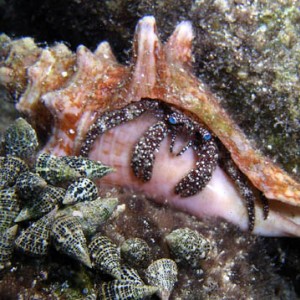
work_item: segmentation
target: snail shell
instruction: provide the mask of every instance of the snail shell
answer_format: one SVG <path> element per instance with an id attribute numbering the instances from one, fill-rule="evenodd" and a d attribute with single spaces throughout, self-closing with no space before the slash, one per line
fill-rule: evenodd
<path id="1" fill-rule="evenodd" d="M 32 127 L 26 120 L 22 118 L 18 118 L 15 122 L 6 129 L 4 136 L 4 148 L 7 155 L 16 156 L 23 159 L 29 158 L 34 153 L 35 153 L 39 145 L 36 133 Z"/>
<path id="2" fill-rule="evenodd" d="M 157 287 L 144 285 L 137 285 L 131 281 L 115 280 L 107 283 L 103 283 L 101 287 L 101 292 L 100 299 L 107 300 L 138 300 L 143 299 L 154 294 L 158 289 Z"/>
<path id="3" fill-rule="evenodd" d="M 62 181 L 67 181 L 76 179 L 81 177 L 80 173 L 75 170 L 69 166 L 62 160 L 58 157 L 46 153 L 42 153 L 37 157 L 35 169 L 38 174 L 45 179 L 48 183 L 55 184 Z"/>
<path id="4" fill-rule="evenodd" d="M 112 276 L 117 279 L 121 279 L 121 260 L 120 251 L 118 248 L 108 237 L 99 234 L 94 237 L 89 246 L 90 253 L 92 261 L 92 264 L 94 268 Z"/>
<path id="5" fill-rule="evenodd" d="M 4 230 L 14 225 L 14 221 L 18 214 L 20 210 L 20 205 L 18 196 L 14 187 L 10 187 L 2 190 L 0 190 L 0 231 Z"/>
<path id="6" fill-rule="evenodd" d="M 1 50 L 0 82 L 18 99 L 17 109 L 28 116 L 34 124 L 39 124 L 43 131 L 52 132 L 43 150 L 58 155 L 77 154 L 88 129 L 98 115 L 111 110 L 122 108 L 131 103 L 139 101 L 144 98 L 157 99 L 174 106 L 189 114 L 193 114 L 200 122 L 205 124 L 223 144 L 240 170 L 263 195 L 270 200 L 270 211 L 268 219 L 264 220 L 261 207 L 257 205 L 256 220 L 254 233 L 265 235 L 287 235 L 300 236 L 299 216 L 300 198 L 300 184 L 256 149 L 220 105 L 220 102 L 190 70 L 193 61 L 192 42 L 194 35 L 191 23 L 186 21 L 179 24 L 164 45 L 159 38 L 154 17 L 145 15 L 138 23 L 134 37 L 132 62 L 128 67 L 118 63 L 107 42 L 101 43 L 93 53 L 83 46 L 79 46 L 76 53 L 72 53 L 63 43 L 43 49 L 34 43 L 33 39 L 28 38 L 13 40 L 4 35 L 0 38 Z M 230 196 L 223 200 L 216 185 L 212 188 L 215 198 L 219 197 L 219 202 L 207 201 L 197 198 L 189 199 L 183 204 L 169 197 L 169 203 L 196 216 L 220 216 L 238 225 L 243 229 L 247 228 L 244 216 L 245 212 L 241 198 L 235 193 L 235 200 Z M 231 194 L 233 187 L 218 168 L 211 182 L 222 184 L 221 189 Z M 123 162 L 116 161 L 122 164 L 122 170 L 129 167 Z M 133 185 L 124 179 L 123 185 Z M 229 206 L 235 213 L 228 213 Z M 95 159 L 100 159 L 96 154 Z"/>
<path id="7" fill-rule="evenodd" d="M 80 223 L 83 231 L 85 235 L 91 236 L 95 234 L 99 226 L 106 222 L 114 212 L 118 204 L 118 198 L 98 198 L 93 201 L 81 202 L 74 205 L 68 206 L 64 208 L 59 210 L 56 217 L 67 215 L 76 217 Z"/>
<path id="8" fill-rule="evenodd" d="M 38 174 L 28 171 L 20 174 L 17 179 L 15 184 L 17 192 L 23 200 L 31 200 L 32 198 L 36 198 L 37 194 L 38 194 L 46 187 L 47 183 L 43 178 L 38 175 Z"/>
<path id="9" fill-rule="evenodd" d="M 20 174 L 28 170 L 28 167 L 24 161 L 17 157 L 11 156 L 8 156 L 4 157 L 0 157 L 0 189 L 11 186 L 14 184 L 19 175 Z"/>
<path id="10" fill-rule="evenodd" d="M 20 250 L 26 254 L 33 256 L 43 256 L 47 254 L 49 249 L 51 236 L 50 237 L 51 230 L 55 215 L 56 211 L 54 210 L 37 221 L 31 224 L 27 229 L 23 230 L 17 238 L 15 242 L 16 248 Z"/>
<path id="11" fill-rule="evenodd" d="M 46 214 L 62 204 L 66 191 L 65 189 L 58 187 L 47 185 L 40 193 L 35 196 L 29 204 L 22 209 L 18 216 L 15 220 L 15 222 L 19 222 L 32 219 L 38 218 Z"/>
<path id="12" fill-rule="evenodd" d="M 57 218 L 53 224 L 51 233 L 53 242 L 57 251 L 61 252 L 81 262 L 88 267 L 91 268 L 91 263 L 87 246 L 86 238 L 85 237 L 80 223 L 76 217 L 70 216 L 62 216 Z"/>
<path id="13" fill-rule="evenodd" d="M 14 246 L 14 242 L 18 227 L 19 226 L 15 225 L 3 231 L 1 231 L 0 244 L 0 270 L 2 270 L 2 269 L 10 266 L 10 260 L 13 252 Z"/>
<path id="14" fill-rule="evenodd" d="M 115 170 L 109 166 L 104 165 L 104 164 L 99 161 L 90 160 L 90 159 L 84 157 L 72 156 L 62 156 L 61 159 L 64 162 L 73 169 L 77 171 L 84 177 L 91 179 L 99 179 L 113 171 Z"/>
<path id="15" fill-rule="evenodd" d="M 148 284 L 155 286 L 159 288 L 158 294 L 162 300 L 168 300 L 177 280 L 178 269 L 176 264 L 173 260 L 164 258 L 155 261 L 149 265 L 146 271 L 146 277 Z"/>
<path id="16" fill-rule="evenodd" d="M 64 205 L 73 204 L 77 203 L 78 202 L 91 201 L 96 199 L 98 195 L 98 189 L 94 182 L 87 178 L 81 177 L 68 186 L 63 202 Z"/>
<path id="17" fill-rule="evenodd" d="M 121 246 L 121 255 L 129 265 L 136 267 L 139 266 L 144 266 L 148 264 L 151 259 L 151 249 L 145 240 L 138 238 L 131 238 L 124 241 Z"/>
<path id="18" fill-rule="evenodd" d="M 121 273 L 120 280 L 125 281 L 129 281 L 136 284 L 137 285 L 144 285 L 144 283 L 143 281 L 136 270 L 133 268 L 129 267 L 126 265 L 122 265 L 121 268 Z"/>
<path id="19" fill-rule="evenodd" d="M 165 237 L 167 243 L 172 253 L 175 258 L 176 262 L 184 264 L 188 264 L 194 268 L 199 267 L 199 263 L 204 259 L 207 258 L 209 252 L 211 247 L 209 241 L 202 235 L 198 231 L 187 228 L 181 228 L 173 231 Z"/>

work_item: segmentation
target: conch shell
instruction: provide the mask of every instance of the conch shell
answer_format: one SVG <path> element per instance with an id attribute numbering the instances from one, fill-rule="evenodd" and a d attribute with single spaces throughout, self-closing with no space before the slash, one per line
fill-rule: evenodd
<path id="1" fill-rule="evenodd" d="M 214 132 L 231 154 L 232 158 L 239 168 L 260 191 L 270 200 L 277 200 L 290 207 L 300 207 L 300 185 L 285 172 L 254 148 L 244 134 L 223 109 L 216 98 L 192 72 L 193 55 L 192 50 L 193 31 L 190 21 L 181 22 L 165 44 L 161 43 L 158 36 L 154 17 L 146 16 L 139 21 L 134 37 L 132 65 L 128 66 L 122 65 L 117 62 L 108 43 L 103 41 L 93 53 L 83 46 L 79 46 L 75 55 L 63 43 L 44 49 L 38 47 L 30 37 L 13 41 L 3 34 L 0 38 L 1 52 L 0 81 L 15 97 L 21 96 L 16 106 L 19 111 L 27 115 L 37 127 L 47 130 L 52 129 L 51 133 L 43 151 L 61 155 L 71 155 L 78 154 L 82 142 L 89 127 L 102 112 L 118 109 L 143 98 L 159 99 L 195 116 Z M 296 228 L 292 234 L 300 236 L 300 225 L 295 224 Z M 294 222 L 299 216 L 299 209 L 296 208 Z M 277 205 L 280 213 L 280 205 Z"/>

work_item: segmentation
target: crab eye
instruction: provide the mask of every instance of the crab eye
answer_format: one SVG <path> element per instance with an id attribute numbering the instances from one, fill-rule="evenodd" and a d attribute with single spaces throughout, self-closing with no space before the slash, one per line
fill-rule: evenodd
<path id="1" fill-rule="evenodd" d="M 173 125 L 177 124 L 177 120 L 176 117 L 172 116 L 171 115 L 168 119 L 168 122 Z"/>
<path id="2" fill-rule="evenodd" d="M 209 141 L 212 137 L 210 133 L 206 133 L 203 135 L 203 139 L 206 141 Z"/>

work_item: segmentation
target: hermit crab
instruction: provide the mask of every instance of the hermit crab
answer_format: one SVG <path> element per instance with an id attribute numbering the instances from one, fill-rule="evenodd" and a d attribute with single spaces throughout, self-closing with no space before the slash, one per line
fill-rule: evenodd
<path id="1" fill-rule="evenodd" d="M 192 72 L 192 40 L 194 36 L 191 23 L 186 21 L 180 23 L 166 42 L 162 44 L 158 36 L 155 20 L 152 16 L 145 16 L 137 24 L 133 45 L 133 57 L 130 65 L 122 65 L 117 62 L 107 42 L 102 42 L 93 53 L 81 45 L 74 54 L 62 43 L 43 49 L 38 47 L 31 38 L 12 40 L 5 36 L 0 39 L 1 46 L 0 83 L 17 98 L 17 109 L 28 117 L 33 125 L 49 133 L 42 151 L 58 155 L 88 155 L 89 159 L 100 160 L 117 170 L 103 179 L 104 183 L 141 190 L 156 200 L 198 216 L 219 216 L 239 225 L 242 229 L 253 228 L 254 233 L 265 235 L 285 235 L 300 236 L 300 184 L 253 147 L 251 143 L 220 105 L 218 100 Z M 173 118 L 168 118 L 169 110 L 185 120 L 183 127 Z M 263 203 L 253 206 L 255 197 L 261 198 Z M 204 173 L 199 173 L 201 161 L 210 160 L 203 165 Z M 200 181 L 197 186 L 189 184 L 196 178 Z M 198 131 L 209 132 L 205 139 Z M 190 125 L 195 126 L 196 131 L 188 129 Z M 196 134 L 184 140 L 186 134 Z M 151 163 L 154 155 L 156 164 Z M 268 206 L 269 213 L 266 219 Z"/>
<path id="2" fill-rule="evenodd" d="M 223 165 L 228 174 L 236 183 L 237 187 L 247 203 L 247 208 L 249 219 L 249 230 L 253 231 L 255 218 L 254 207 L 256 196 L 250 183 L 239 170 L 231 159 L 229 154 L 219 155 L 219 152 L 216 139 L 210 131 L 198 122 L 194 121 L 180 111 L 157 100 L 145 99 L 139 102 L 131 104 L 122 109 L 112 111 L 102 114 L 90 128 L 81 149 L 80 155 L 87 156 L 97 137 L 101 134 L 114 127 L 138 117 L 142 114 L 146 112 L 152 111 L 159 121 L 150 126 L 147 130 L 137 142 L 132 152 L 131 161 L 131 167 L 135 176 L 145 182 L 150 181 L 152 176 L 153 167 L 155 159 L 155 152 L 158 152 L 161 142 L 169 132 L 171 136 L 169 152 L 173 154 L 176 139 L 179 134 L 183 134 L 187 140 L 187 144 L 175 155 L 181 155 L 191 147 L 196 153 L 196 167 L 189 171 L 187 175 L 176 184 L 174 192 L 182 197 L 189 197 L 194 195 L 201 191 L 209 182 L 216 167 L 217 163 Z M 265 218 L 267 218 L 268 210 L 268 204 L 266 199 L 261 195 L 260 197 L 263 202 Z M 222 150 L 225 151 L 223 146 Z"/>

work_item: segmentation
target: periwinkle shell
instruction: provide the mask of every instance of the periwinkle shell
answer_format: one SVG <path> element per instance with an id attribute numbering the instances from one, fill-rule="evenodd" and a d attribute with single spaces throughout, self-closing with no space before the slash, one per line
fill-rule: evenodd
<path id="1" fill-rule="evenodd" d="M 11 156 L 7 156 L 3 157 L 0 157 L 0 189 L 11 186 L 14 184 L 19 175 L 20 174 L 28 170 L 28 167 L 24 161 L 17 157 Z"/>
<path id="2" fill-rule="evenodd" d="M 121 262 L 120 251 L 118 247 L 107 237 L 99 234 L 94 237 L 89 246 L 90 253 L 92 261 L 93 268 L 110 275 L 117 279 L 121 279 Z"/>
<path id="3" fill-rule="evenodd" d="M 175 261 L 166 258 L 162 258 L 151 263 L 148 267 L 146 271 L 146 279 L 148 284 L 154 286 L 159 287 L 158 294 L 162 300 L 167 300 L 170 296 L 175 285 L 178 279 L 177 278 L 178 270 Z"/>
<path id="4" fill-rule="evenodd" d="M 20 210 L 20 205 L 18 196 L 14 187 L 9 187 L 2 190 L 0 190 L 0 231 L 6 230 L 8 228 L 14 225 L 14 221 L 18 214 Z"/>
<path id="5" fill-rule="evenodd" d="M 35 168 L 36 172 L 42 177 L 49 183 L 54 185 L 59 182 L 67 181 L 76 179 L 81 177 L 80 173 L 66 164 L 60 157 L 46 153 L 41 153 L 37 158 Z"/>
<path id="6" fill-rule="evenodd" d="M 39 144 L 35 130 L 32 127 L 24 118 L 19 118 L 6 129 L 4 137 L 5 143 L 4 142 L 5 150 L 6 154 L 19 157 L 25 159 L 33 155 L 38 147 Z"/>
<path id="7" fill-rule="evenodd" d="M 17 231 L 18 227 L 19 226 L 15 225 L 5 230 L 0 232 L 1 237 L 0 238 L 0 270 L 10 266 L 11 262 L 10 261 L 13 251 L 14 247 L 14 241 Z"/>
<path id="8" fill-rule="evenodd" d="M 21 173 L 18 177 L 15 184 L 17 193 L 18 193 L 23 200 L 31 200 L 46 187 L 47 183 L 44 179 L 37 174 L 29 171 L 28 171 Z"/>
<path id="9" fill-rule="evenodd" d="M 29 205 L 24 207 L 21 211 L 18 216 L 15 220 L 15 222 L 19 222 L 32 219 L 38 218 L 46 214 L 62 204 L 66 192 L 63 188 L 47 185 L 42 191 L 33 198 Z"/>
<path id="10" fill-rule="evenodd" d="M 136 267 L 139 266 L 146 266 L 149 262 L 151 258 L 151 249 L 145 240 L 138 238 L 131 238 L 124 241 L 121 246 L 121 255 L 129 265 Z"/>
<path id="11" fill-rule="evenodd" d="M 174 257 L 177 262 L 183 264 L 187 264 L 195 268 L 199 267 L 199 263 L 201 263 L 201 260 L 206 259 L 211 248 L 210 241 L 197 231 L 187 228 L 181 228 L 173 231 L 165 237 L 167 243 L 170 249 L 171 253 Z"/>
<path id="12" fill-rule="evenodd" d="M 101 292 L 100 299 L 107 300 L 138 300 L 145 299 L 145 297 L 153 295 L 159 288 L 151 286 L 143 285 L 137 285 L 131 281 L 115 280 L 107 283 L 103 283 L 101 287 Z"/>
<path id="13" fill-rule="evenodd" d="M 49 249 L 50 243 L 50 235 L 52 226 L 56 212 L 56 210 L 54 210 L 37 221 L 31 224 L 27 229 L 23 230 L 16 240 L 15 244 L 18 249 L 27 254 L 33 256 L 43 256 L 47 254 Z"/>
<path id="14" fill-rule="evenodd" d="M 82 177 L 70 184 L 67 189 L 63 202 L 64 205 L 74 204 L 78 202 L 91 201 L 96 199 L 98 195 L 98 191 L 97 187 L 94 182 L 87 178 L 83 177 Z"/>
<path id="15" fill-rule="evenodd" d="M 53 242 L 57 250 L 81 262 L 88 267 L 91 268 L 91 263 L 87 246 L 86 239 L 82 230 L 81 225 L 77 218 L 72 216 L 62 216 L 57 218 L 53 224 L 51 233 Z"/>
<path id="16" fill-rule="evenodd" d="M 98 179 L 108 174 L 114 170 L 112 167 L 104 165 L 102 162 L 98 161 L 91 160 L 87 158 L 78 156 L 64 156 L 60 158 L 63 161 L 69 166 L 80 173 L 82 177 L 83 176 L 90 179 Z"/>

